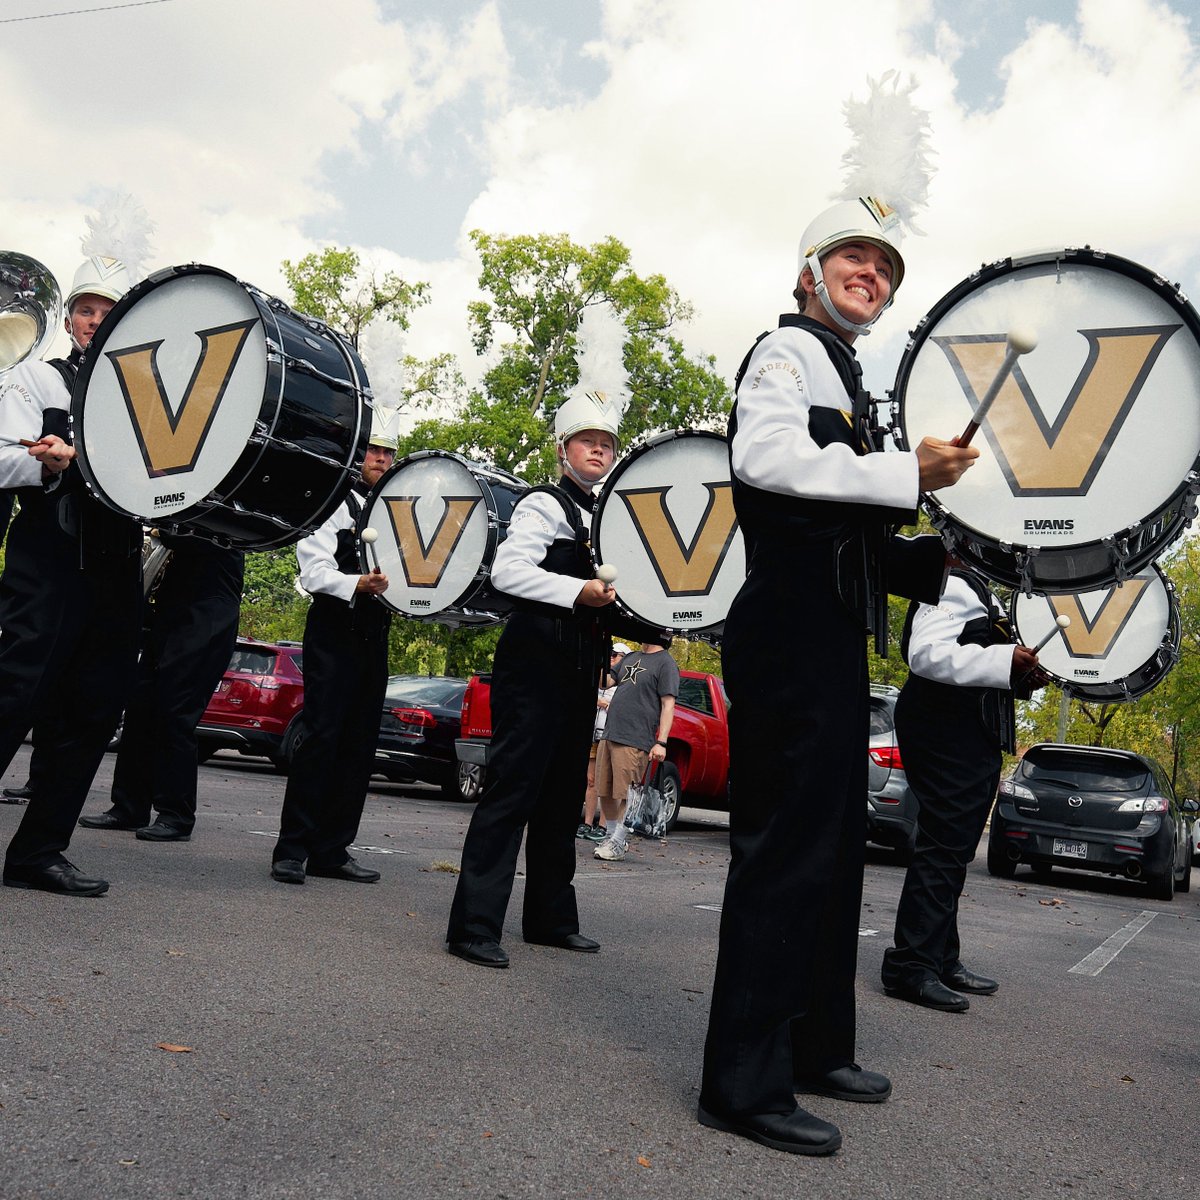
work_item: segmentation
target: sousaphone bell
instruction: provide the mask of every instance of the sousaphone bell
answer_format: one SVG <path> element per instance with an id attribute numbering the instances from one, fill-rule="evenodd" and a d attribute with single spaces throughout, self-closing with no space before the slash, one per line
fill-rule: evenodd
<path id="1" fill-rule="evenodd" d="M 0 251 L 0 373 L 28 359 L 40 359 L 56 337 L 62 319 L 62 297 L 58 284 L 49 270 L 35 258 L 12 251 Z"/>

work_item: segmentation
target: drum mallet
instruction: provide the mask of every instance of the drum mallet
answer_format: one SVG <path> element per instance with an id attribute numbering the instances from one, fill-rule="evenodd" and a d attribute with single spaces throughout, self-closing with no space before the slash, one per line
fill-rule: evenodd
<path id="1" fill-rule="evenodd" d="M 361 532 L 359 536 L 361 541 L 368 549 L 368 556 L 373 565 L 373 571 L 380 574 L 380 569 L 377 555 L 374 548 L 374 544 L 377 540 L 378 536 L 378 532 L 372 527 L 365 527 Z"/>
<path id="2" fill-rule="evenodd" d="M 1037 333 L 1027 328 L 1009 329 L 1006 338 L 1006 351 L 1005 356 L 994 378 L 978 405 L 971 420 L 955 443 L 960 447 L 968 446 L 1002 387 L 1015 366 L 1017 358 L 1034 350 L 1038 342 Z"/>
<path id="3" fill-rule="evenodd" d="M 611 590 L 618 574 L 617 568 L 610 564 L 601 564 L 596 570 L 595 577 L 603 583 L 607 590 Z"/>
<path id="4" fill-rule="evenodd" d="M 1032 648 L 1032 652 L 1036 655 L 1042 650 L 1059 631 L 1067 629 L 1071 624 L 1071 618 L 1064 614 L 1056 618 L 1055 625 L 1041 640 L 1037 645 Z"/>

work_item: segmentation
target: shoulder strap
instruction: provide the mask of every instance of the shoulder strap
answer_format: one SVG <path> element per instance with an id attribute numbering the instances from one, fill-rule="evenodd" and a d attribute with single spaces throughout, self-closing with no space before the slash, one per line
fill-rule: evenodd
<path id="1" fill-rule="evenodd" d="M 576 538 L 580 538 L 584 533 L 584 526 L 578 507 L 572 498 L 555 484 L 542 484 L 529 488 L 522 497 L 535 493 L 543 493 L 553 496 L 562 506 Z"/>

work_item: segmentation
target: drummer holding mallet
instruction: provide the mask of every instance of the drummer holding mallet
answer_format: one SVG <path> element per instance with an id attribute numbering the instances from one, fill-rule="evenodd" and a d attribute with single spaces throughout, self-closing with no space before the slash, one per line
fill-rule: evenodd
<path id="1" fill-rule="evenodd" d="M 730 699 L 731 863 L 724 901 L 698 1116 L 701 1123 L 795 1154 L 830 1154 L 842 1144 L 838 1127 L 796 1105 L 797 1090 L 858 1102 L 883 1102 L 892 1091 L 889 1079 L 856 1064 L 854 984 L 864 861 L 868 691 L 864 631 L 875 588 L 937 603 L 947 561 L 941 538 L 889 539 L 884 530 L 915 522 L 919 493 L 953 485 L 979 452 L 930 438 L 909 453 L 867 454 L 853 420 L 862 375 L 852 347 L 889 306 L 905 272 L 890 208 L 869 196 L 838 203 L 815 218 L 803 234 L 795 296 L 800 306 L 755 344 L 740 368 L 729 428 L 734 502 L 746 543 L 748 574 L 726 620 L 722 672 Z"/>

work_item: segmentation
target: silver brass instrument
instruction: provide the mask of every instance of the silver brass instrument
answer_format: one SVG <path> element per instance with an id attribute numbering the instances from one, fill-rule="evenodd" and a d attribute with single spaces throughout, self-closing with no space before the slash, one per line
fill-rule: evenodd
<path id="1" fill-rule="evenodd" d="M 62 316 L 62 297 L 58 284 L 49 270 L 35 258 L 12 251 L 0 251 L 0 373 L 27 359 L 38 359 L 49 349 L 60 327 Z"/>

